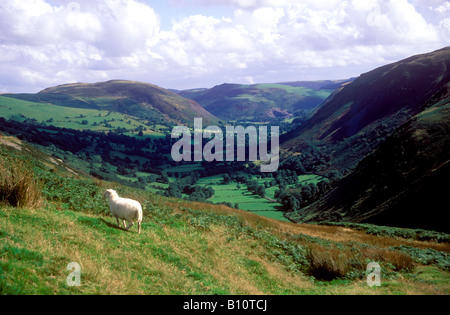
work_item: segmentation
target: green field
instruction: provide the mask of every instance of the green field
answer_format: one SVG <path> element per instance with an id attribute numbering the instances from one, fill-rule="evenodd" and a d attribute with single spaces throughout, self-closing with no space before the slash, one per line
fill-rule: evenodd
<path id="1" fill-rule="evenodd" d="M 304 87 L 297 87 L 279 84 L 272 84 L 268 83 L 270 84 L 257 84 L 253 87 L 258 88 L 263 90 L 266 89 L 277 89 L 286 91 L 288 93 L 297 94 L 305 96 L 309 96 L 320 97 L 324 99 L 325 99 L 330 96 L 330 95 L 333 91 L 334 90 L 320 89 L 312 89 Z"/>
<path id="2" fill-rule="evenodd" d="M 274 218 L 279 220 L 289 222 L 283 215 L 283 212 L 278 209 L 283 205 L 277 203 L 253 194 L 248 191 L 245 184 L 238 184 L 242 187 L 238 190 L 237 183 L 232 183 L 225 185 L 219 183 L 223 180 L 223 175 L 218 175 L 216 176 L 201 178 L 198 183 L 198 185 L 207 185 L 212 187 L 215 192 L 214 196 L 208 200 L 216 204 L 225 202 L 229 202 L 234 205 L 237 204 L 239 209 L 251 212 L 265 217 Z"/>
<path id="3" fill-rule="evenodd" d="M 237 188 L 238 183 L 232 182 L 226 185 L 222 184 L 223 178 L 223 174 L 214 176 L 206 177 L 200 179 L 197 184 L 203 186 L 211 186 L 215 192 L 213 197 L 207 200 L 215 204 L 224 203 L 230 203 L 233 205 L 237 205 L 239 209 L 251 212 L 258 215 L 276 219 L 281 221 L 290 222 L 284 215 L 282 209 L 282 205 L 274 200 L 275 191 L 279 190 L 278 185 L 273 186 L 265 189 L 266 193 L 266 198 L 264 198 L 249 192 L 245 184 L 240 184 L 240 189 Z M 300 184 L 305 185 L 312 183 L 316 184 L 327 179 L 321 176 L 312 174 L 310 175 L 302 175 L 298 176 Z M 271 181 L 271 178 L 260 178 L 253 175 L 253 179 L 258 181 L 259 184 L 263 184 L 267 181 Z M 181 166 L 178 168 L 171 168 L 171 171 L 181 171 L 183 167 L 189 167 L 187 166 Z M 295 188 L 291 184 L 288 188 Z"/>
<path id="4" fill-rule="evenodd" d="M 0 117 L 7 119 L 12 119 L 23 122 L 27 119 L 34 119 L 39 123 L 43 123 L 57 127 L 79 130 L 89 130 L 102 132 L 123 128 L 129 130 L 134 130 L 138 128 L 147 129 L 143 131 L 144 136 L 160 137 L 164 136 L 164 127 L 160 125 L 149 127 L 144 120 L 131 116 L 105 110 L 66 107 L 45 103 L 38 103 L 21 100 L 8 97 L 0 96 Z M 138 132 L 128 132 L 127 135 L 137 135 Z M 106 120 L 108 125 L 104 125 Z"/>
<path id="5" fill-rule="evenodd" d="M 172 167 L 165 168 L 165 171 L 168 172 L 188 173 L 190 173 L 196 171 L 204 169 L 203 168 L 200 163 L 197 164 L 193 164 L 176 166 Z"/>
<path id="6" fill-rule="evenodd" d="M 300 184 L 305 185 L 309 184 L 311 183 L 316 184 L 322 181 L 326 180 L 326 178 L 319 175 L 309 174 L 311 175 L 302 175 L 298 176 L 299 182 Z"/>

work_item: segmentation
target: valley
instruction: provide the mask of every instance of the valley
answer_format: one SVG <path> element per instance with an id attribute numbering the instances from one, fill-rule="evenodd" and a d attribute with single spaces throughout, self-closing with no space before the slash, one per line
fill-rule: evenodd
<path id="1" fill-rule="evenodd" d="M 281 119 L 304 117 L 310 111 L 322 103 L 333 91 L 332 87 L 326 85 L 325 83 L 321 82 L 325 88 L 320 85 L 316 88 L 309 88 L 288 83 L 282 84 L 265 84 L 249 85 L 227 84 L 216 86 L 210 89 L 202 89 L 183 91 L 179 91 L 178 94 L 187 98 L 194 100 L 218 118 L 227 121 L 253 121 L 257 122 L 266 121 L 275 121 Z"/>
<path id="2" fill-rule="evenodd" d="M 296 224 L 263 217 L 247 211 L 233 209 L 225 205 L 214 205 L 168 197 L 115 183 L 87 177 L 64 163 L 15 138 L 2 136 L 0 147 L 1 184 L 5 181 L 5 169 L 13 163 L 17 166 L 13 172 L 24 172 L 39 179 L 38 189 L 33 191 L 37 194 L 19 209 L 2 201 L 0 216 L 0 269 L 1 273 L 0 290 L 1 294 L 74 294 L 208 295 L 250 295 L 359 294 L 364 295 L 433 294 L 448 295 L 449 265 L 449 235 L 429 231 L 385 228 L 368 225 L 356 225 L 349 226 Z M 141 202 L 144 207 L 144 220 L 139 238 L 135 231 L 124 231 L 116 226 L 103 197 L 104 190 L 111 187 Z M 383 270 L 381 287 L 369 287 L 366 282 L 366 264 L 367 260 L 378 261 Z M 67 286 L 67 264 L 77 261 L 81 269 L 80 286 Z"/>
<path id="3" fill-rule="evenodd" d="M 389 64 L 348 80 L 253 84 L 227 84 L 183 91 L 169 90 L 147 83 L 119 80 L 95 83 L 72 83 L 48 88 L 36 94 L 0 94 L 0 240 L 0 272 L 0 292 L 7 294 L 23 293 L 116 294 L 119 288 L 133 294 L 449 294 L 449 227 L 446 219 L 450 148 L 450 75 L 450 47 Z M 195 131 L 194 118 L 202 118 L 205 125 L 214 125 L 224 131 L 227 125 L 280 127 L 280 145 L 279 167 L 273 172 L 261 172 L 262 157 L 252 161 L 247 154 L 245 161 L 175 161 L 171 150 L 179 139 L 170 135 L 177 125 Z M 106 188 L 114 188 L 144 204 L 143 238 L 139 239 L 115 227 L 102 194 Z M 66 287 L 63 282 L 64 264 L 75 256 L 86 271 L 85 284 L 79 289 Z M 9 183 L 20 176 L 27 179 L 35 198 L 27 205 L 11 197 L 18 194 Z M 368 261 L 380 262 L 383 270 L 383 286 L 371 289 L 365 282 Z M 117 272 L 116 285 L 107 284 L 105 278 Z M 249 137 L 242 144 L 248 153 L 251 146 Z M 80 234 L 91 241 L 81 245 Z M 37 286 L 31 289 L 26 279 L 31 279 Z M 126 264 L 126 269 L 118 271 L 118 264 Z M 77 248 L 74 255 L 69 252 L 72 245 Z M 138 256 L 138 262 L 124 262 Z M 196 146 L 195 137 L 188 145 Z"/>
<path id="4" fill-rule="evenodd" d="M 100 179 L 114 181 L 126 185 L 169 196 L 214 203 L 223 203 L 262 215 L 288 221 L 284 216 L 285 210 L 281 199 L 276 201 L 275 193 L 279 188 L 280 180 L 276 181 L 271 175 L 265 180 L 256 172 L 254 163 L 177 163 L 172 160 L 170 150 L 175 141 L 169 138 L 171 130 L 178 124 L 173 120 L 167 120 L 144 113 L 135 112 L 136 117 L 117 105 L 117 96 L 107 98 L 104 93 L 115 85 L 125 84 L 123 89 L 129 92 L 148 87 L 139 83 L 137 87 L 131 87 L 135 82 L 113 81 L 94 85 L 80 84 L 71 84 L 47 89 L 35 95 L 29 94 L 5 95 L 0 96 L 0 114 L 2 121 L 0 130 L 39 146 L 45 152 L 76 167 L 84 173 Z M 206 188 L 211 188 L 215 193 L 209 198 L 201 194 L 184 193 L 185 187 L 174 188 L 176 180 L 190 175 L 194 169 L 201 175 L 189 185 Z M 247 176 L 245 181 L 235 179 L 231 182 L 237 193 L 224 190 L 224 185 L 215 179 L 227 175 Z M 291 113 L 287 120 L 282 117 L 268 124 L 281 126 L 281 132 L 286 133 L 299 123 L 292 123 Z M 286 85 L 267 84 L 258 87 L 262 89 L 281 89 L 282 93 L 297 89 Z M 258 195 L 255 189 L 247 189 L 246 180 L 257 181 L 261 191 Z M 241 119 L 240 123 L 245 126 L 254 125 L 266 126 L 266 122 L 255 122 Z M 142 95 L 130 94 L 129 99 L 139 99 Z M 296 93 L 303 92 L 305 88 L 300 87 Z M 316 176 L 317 175 L 298 175 L 300 177 Z M 211 122 L 206 114 L 206 123 Z M 296 182 L 291 185 L 294 190 Z M 325 89 L 324 96 L 329 94 Z M 157 92 L 162 93 L 158 87 Z M 100 96 L 104 99 L 101 103 Z"/>

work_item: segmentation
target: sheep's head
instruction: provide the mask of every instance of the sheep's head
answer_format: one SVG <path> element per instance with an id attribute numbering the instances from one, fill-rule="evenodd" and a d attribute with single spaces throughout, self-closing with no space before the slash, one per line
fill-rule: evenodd
<path id="1" fill-rule="evenodd" d="M 111 197 L 118 196 L 117 192 L 116 191 L 112 189 L 108 189 L 108 191 L 107 189 L 104 195 L 105 198 L 110 199 Z"/>

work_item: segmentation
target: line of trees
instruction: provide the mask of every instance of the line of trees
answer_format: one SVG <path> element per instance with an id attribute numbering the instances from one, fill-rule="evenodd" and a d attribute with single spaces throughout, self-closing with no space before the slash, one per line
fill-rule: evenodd
<path id="1" fill-rule="evenodd" d="M 186 194 L 189 196 L 185 199 L 192 201 L 205 201 L 213 196 L 215 191 L 212 187 L 206 186 L 202 186 L 196 185 L 200 177 L 199 173 L 193 173 L 185 177 L 177 180 L 169 184 L 169 186 L 165 192 L 165 196 L 177 198 L 183 198 L 182 194 Z"/>
<path id="2" fill-rule="evenodd" d="M 302 186 L 298 188 L 290 189 L 281 189 L 276 191 L 274 196 L 276 200 L 284 206 L 285 210 L 291 212 L 295 212 L 313 203 L 329 192 L 332 188 L 330 181 L 326 180 L 316 183 L 310 183 Z"/>

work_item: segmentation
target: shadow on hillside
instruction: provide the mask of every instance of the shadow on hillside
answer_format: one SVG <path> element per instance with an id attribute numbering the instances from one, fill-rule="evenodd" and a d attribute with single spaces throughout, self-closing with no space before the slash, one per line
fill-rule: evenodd
<path id="1" fill-rule="evenodd" d="M 112 223 L 108 222 L 102 218 L 103 219 L 99 219 L 104 223 L 108 226 L 108 227 L 124 231 L 125 232 L 129 232 L 129 231 L 124 229 L 124 228 L 117 226 L 117 224 L 116 223 Z"/>

